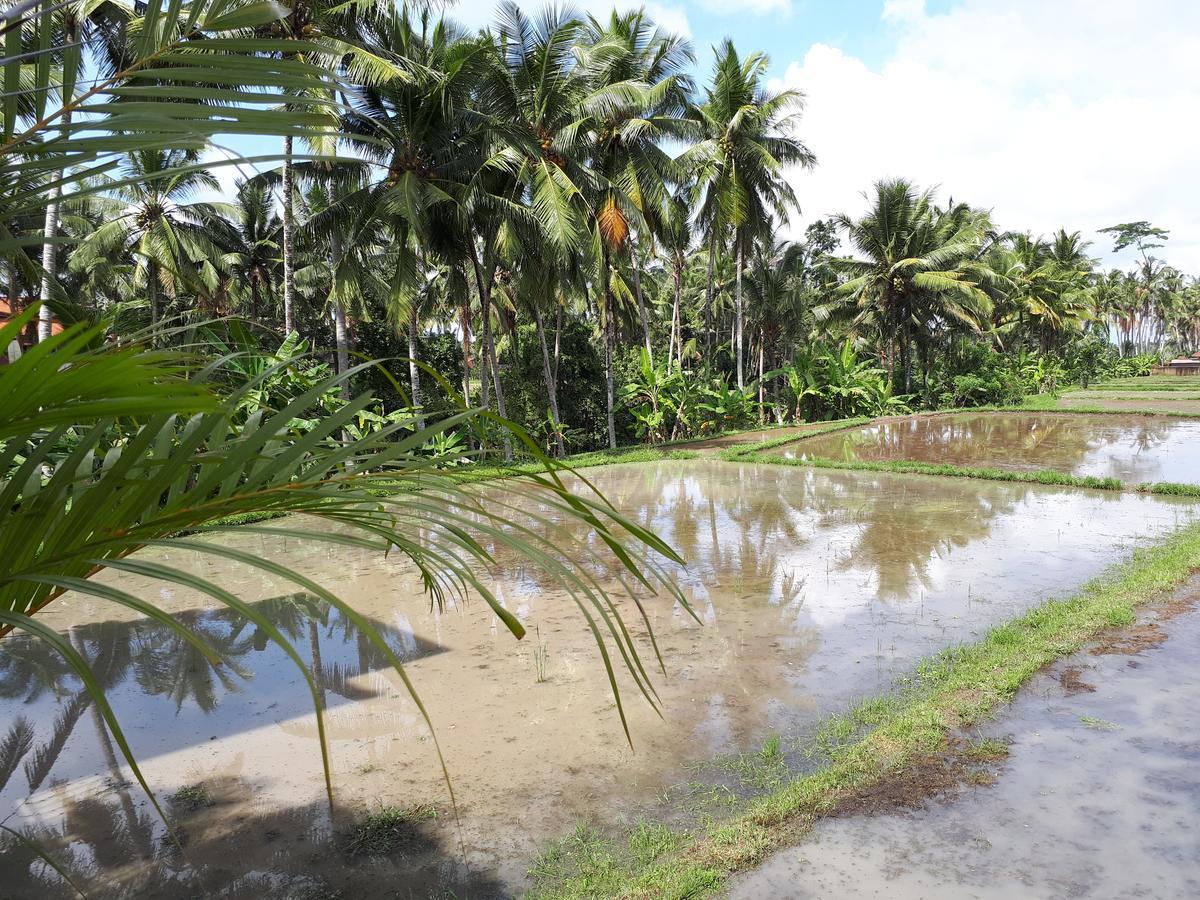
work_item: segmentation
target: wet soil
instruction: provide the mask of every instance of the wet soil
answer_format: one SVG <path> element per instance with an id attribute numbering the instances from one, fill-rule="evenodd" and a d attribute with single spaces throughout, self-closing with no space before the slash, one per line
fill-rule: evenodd
<path id="1" fill-rule="evenodd" d="M 1148 416 L 1123 416 L 1038 413 L 968 413 L 887 421 L 806 439 L 775 451 L 789 458 L 810 456 L 838 460 L 909 460 L 962 466 L 993 467 L 1027 471 L 1049 469 L 1079 476 L 1115 477 L 1129 484 L 1162 481 L 1200 484 L 1200 421 Z"/>
<path id="2" fill-rule="evenodd" d="M 488 585 L 530 633 L 518 644 L 480 600 L 433 609 L 412 566 L 396 558 L 243 532 L 216 538 L 285 563 L 333 588 L 375 622 L 402 660 L 432 715 L 458 797 L 458 818 L 450 807 L 429 732 L 398 680 L 348 620 L 256 569 L 162 550 L 162 561 L 210 576 L 252 603 L 293 641 L 320 687 L 325 706 L 337 806 L 331 815 L 325 799 L 311 702 L 299 672 L 262 633 L 203 597 L 125 577 L 123 587 L 152 596 L 221 651 L 228 662 L 215 670 L 170 632 L 95 600 L 66 596 L 43 619 L 64 631 L 101 677 L 148 779 L 161 797 L 194 787 L 214 802 L 187 812 L 185 855 L 178 860 L 164 850 L 165 830 L 116 755 L 80 685 L 49 650 L 28 641 L 5 639 L 0 655 L 0 743 L 15 735 L 16 759 L 0 769 L 0 812 L 5 824 L 69 849 L 72 868 L 100 896 L 138 895 L 149 884 L 152 896 L 263 896 L 376 896 L 370 885 L 403 885 L 403 896 L 426 896 L 449 887 L 462 897 L 505 895 L 521 889 L 530 858 L 580 820 L 614 822 L 651 810 L 693 762 L 760 746 L 766 735 L 799 733 L 829 713 L 885 688 L 923 656 L 964 640 L 1050 596 L 1060 595 L 1196 515 L 1196 506 L 1182 499 L 871 473 L 822 472 L 697 460 L 609 467 L 587 475 L 617 506 L 667 539 L 690 563 L 677 578 L 701 622 L 667 599 L 642 598 L 668 667 L 657 679 L 663 718 L 640 700 L 630 678 L 620 677 L 635 747 L 626 744 L 592 639 L 569 598 L 542 576 L 500 551 Z M 419 820 L 389 854 L 350 859 L 341 851 L 356 822 L 373 811 L 430 807 L 437 815 Z M 7 852 L 0 864 L 0 885 L 36 883 L 38 891 L 9 890 L 12 896 L 45 896 L 52 879 L 37 860 Z M 649 660 L 646 638 L 625 588 L 607 581 Z"/>

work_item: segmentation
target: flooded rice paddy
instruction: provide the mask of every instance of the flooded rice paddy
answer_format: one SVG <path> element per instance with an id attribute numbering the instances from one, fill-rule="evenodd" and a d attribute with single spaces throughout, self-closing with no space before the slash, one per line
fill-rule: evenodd
<path id="1" fill-rule="evenodd" d="M 1049 469 L 1080 476 L 1115 477 L 1128 484 L 1164 482 L 1200 483 L 1200 420 L 1145 416 L 1026 413 L 967 413 L 895 419 L 805 439 L 776 451 L 788 457 L 817 457 L 826 459 L 883 461 L 906 460 L 969 466 L 1032 470 Z"/>
<path id="2" fill-rule="evenodd" d="M 823 821 L 803 845 L 774 854 L 762 868 L 733 882 L 732 898 L 784 898 L 883 897 L 899 900 L 1002 900 L 1006 898 L 1193 898 L 1200 895 L 1200 722 L 1194 713 L 1200 701 L 1200 614 L 1193 612 L 1169 623 L 1167 642 L 1132 656 L 1080 654 L 1031 681 L 988 733 L 1012 739 L 1010 754 L 992 785 L 967 786 L 954 801 L 930 803 L 914 813 Z"/>
<path id="3" fill-rule="evenodd" d="M 325 800 L 314 718 L 303 679 L 280 650 L 241 618 L 192 593 L 122 577 L 122 586 L 148 592 L 223 652 L 229 662 L 215 671 L 161 627 L 90 599 L 67 596 L 44 614 L 91 662 L 104 684 L 146 775 L 181 826 L 183 849 L 176 848 L 115 753 L 78 681 L 42 646 L 16 638 L 0 645 L 0 739 L 14 742 L 0 769 L 0 818 L 58 853 L 92 892 L 105 896 L 337 896 L 395 886 L 400 896 L 504 896 L 520 890 L 535 852 L 579 821 L 611 822 L 652 810 L 665 790 L 688 778 L 687 764 L 758 746 L 767 735 L 802 733 L 821 716 L 886 687 L 920 658 L 948 644 L 975 639 L 990 626 L 1050 596 L 1068 594 L 1095 573 L 1193 518 L 1193 504 L 1169 498 L 1026 485 L 798 469 L 697 460 L 611 467 L 587 473 L 614 504 L 667 539 L 690 563 L 677 577 L 700 622 L 666 598 L 644 600 L 668 668 L 657 680 L 664 717 L 659 718 L 622 678 L 635 747 L 626 744 L 591 636 L 565 593 L 516 560 L 499 553 L 491 587 L 530 632 L 516 643 L 481 600 L 433 610 L 410 564 L 361 551 L 243 532 L 214 538 L 292 566 L 337 591 L 382 628 L 430 710 L 459 802 L 455 822 L 428 730 L 394 674 L 342 616 L 259 571 L 171 551 L 161 554 L 240 593 L 292 639 L 318 683 L 325 702 L 337 809 L 332 818 Z M 13 897 L 68 894 L 34 857 L 11 848 L 0 863 L 0 882 Z M 392 830 L 393 852 L 371 857 L 345 835 L 348 821 L 388 805 L 409 812 Z M 643 639 L 631 600 L 616 588 L 616 599 L 635 635 Z"/>

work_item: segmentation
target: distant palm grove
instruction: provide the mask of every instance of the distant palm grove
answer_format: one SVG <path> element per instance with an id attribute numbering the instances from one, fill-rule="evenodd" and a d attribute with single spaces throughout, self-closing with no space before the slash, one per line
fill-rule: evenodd
<path id="1" fill-rule="evenodd" d="M 268 407 L 301 395 L 326 376 L 359 367 L 348 385 L 320 399 L 327 414 L 368 388 L 375 399 L 358 409 L 351 429 L 422 425 L 467 403 L 517 423 L 550 454 L 709 434 L 758 424 L 1003 403 L 1107 375 L 1145 373 L 1159 358 L 1200 348 L 1200 284 L 1159 259 L 1168 231 L 1137 220 L 1108 228 L 1115 249 L 1135 249 L 1135 269 L 1100 271 L 1078 230 L 1043 235 L 1001 230 L 986 211 L 899 178 L 863 186 L 869 201 L 862 216 L 826 214 L 798 234 L 788 224 L 803 202 L 788 177 L 820 163 L 804 141 L 802 94 L 767 87 L 767 58 L 723 42 L 702 72 L 693 46 L 634 11 L 596 19 L 502 4 L 491 29 L 472 33 L 438 10 L 414 5 L 299 3 L 283 18 L 254 14 L 257 4 L 197 4 L 195 17 L 102 1 L 5 27 L 6 134 L 0 147 L 0 288 L 13 316 L 42 299 L 40 321 L 7 349 L 12 361 L 60 324 L 100 322 L 110 344 L 141 340 L 237 359 L 248 374 L 270 371 L 256 397 Z M 235 52 L 278 61 L 243 80 L 266 89 L 274 106 L 249 107 L 251 91 L 190 74 L 189 46 L 220 53 L 223 40 Z M 155 79 L 170 85 L 171 121 L 204 123 L 173 142 L 138 140 L 139 122 L 155 120 Z M 23 86 L 42 62 L 21 66 L 20 52 L 50 45 L 88 48 L 55 61 L 57 100 Z M 439 433 L 426 449 L 518 451 L 509 435 L 477 428 Z M 127 116 L 103 158 L 86 154 L 88 116 Z M 83 154 L 29 153 L 29 139 L 49 121 Z M 213 166 L 232 155 L 262 158 L 240 166 L 237 190 L 223 196 Z M 52 203 L 25 203 L 30 193 L 50 191 Z"/>

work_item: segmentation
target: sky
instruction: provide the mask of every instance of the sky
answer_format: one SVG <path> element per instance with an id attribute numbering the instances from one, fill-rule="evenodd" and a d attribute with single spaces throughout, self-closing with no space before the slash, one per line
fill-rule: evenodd
<path id="1" fill-rule="evenodd" d="M 660 25 L 690 36 L 696 47 L 698 80 L 706 80 L 715 44 L 728 35 L 742 52 L 766 51 L 774 86 L 802 90 L 808 102 L 797 134 L 818 157 L 815 170 L 789 174 L 803 209 L 790 228 L 797 235 L 812 218 L 864 210 L 864 194 L 878 178 L 905 177 L 949 197 L 991 210 L 999 227 L 1049 234 L 1062 226 L 1093 241 L 1092 254 L 1107 264 L 1129 264 L 1131 256 L 1111 257 L 1111 240 L 1096 230 L 1120 222 L 1145 219 L 1172 232 L 1165 248 L 1156 252 L 1176 266 L 1200 275 L 1200 0 L 685 0 L 654 0 L 643 5 Z M 464 0 L 450 11 L 467 25 L 482 26 L 491 19 L 495 2 Z M 612 8 L 612 0 L 580 0 L 577 9 L 602 14 Z M 616 0 L 619 8 L 644 4 Z"/>
<path id="2" fill-rule="evenodd" d="M 1125 221 L 1146 220 L 1171 232 L 1166 248 L 1154 252 L 1182 270 L 1200 273 L 1200 0 L 648 0 L 615 0 L 618 9 L 643 5 L 661 26 L 690 37 L 697 52 L 696 81 L 707 83 L 715 45 L 728 35 L 743 54 L 761 50 L 769 55 L 771 85 L 803 91 L 807 105 L 796 134 L 818 156 L 816 169 L 788 173 L 802 207 L 787 231 L 797 237 L 811 220 L 840 212 L 857 215 L 866 208 L 865 192 L 880 178 L 904 177 L 950 198 L 991 210 L 998 227 L 1048 235 L 1062 226 L 1094 242 L 1090 252 L 1106 265 L 1132 265 L 1132 252 L 1111 256 L 1111 239 L 1097 229 Z M 494 18 L 495 0 L 460 0 L 448 13 L 470 27 L 484 27 Z M 613 0 L 576 0 L 575 9 L 603 16 L 613 7 Z"/>

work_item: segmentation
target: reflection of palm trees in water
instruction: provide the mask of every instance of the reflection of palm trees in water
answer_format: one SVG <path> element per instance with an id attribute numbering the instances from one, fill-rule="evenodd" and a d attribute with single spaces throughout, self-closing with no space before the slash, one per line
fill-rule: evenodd
<path id="1" fill-rule="evenodd" d="M 829 480 L 853 491 L 859 502 L 858 507 L 825 505 L 822 525 L 828 527 L 855 525 L 859 532 L 851 547 L 837 563 L 839 570 L 870 569 L 876 580 L 878 597 L 893 599 L 911 599 L 917 586 L 930 588 L 929 564 L 936 557 L 943 557 L 989 535 L 995 517 L 1009 515 L 1029 494 L 1031 489 L 1011 484 L 979 484 L 964 492 L 939 480 L 828 472 Z"/>
<path id="2" fill-rule="evenodd" d="M 229 608 L 210 611 L 180 613 L 177 620 L 203 639 L 222 661 L 217 667 L 169 628 L 153 621 L 106 622 L 72 628 L 67 635 L 103 689 L 109 693 L 132 676 L 144 695 L 170 698 L 178 712 L 188 702 L 206 713 L 216 710 L 222 695 L 238 691 L 240 682 L 251 677 L 251 667 L 243 665 L 249 654 L 267 650 L 269 643 L 259 631 L 247 635 L 247 622 Z M 30 703 L 52 693 L 59 700 L 52 724 L 40 742 L 26 718 L 17 716 L 0 740 L 0 789 L 2 791 L 22 762 L 29 795 L 41 788 L 60 758 L 79 721 L 89 710 L 93 713 L 97 744 L 109 770 L 110 782 L 124 791 L 124 779 L 107 729 L 90 696 L 50 645 L 14 634 L 0 646 L 0 699 Z M 306 636 L 312 671 L 321 689 L 352 700 L 376 694 L 353 683 L 353 679 L 385 665 L 380 652 L 363 640 L 354 625 L 317 599 L 301 593 L 264 600 L 255 605 L 282 633 L 299 645 Z M 322 633 L 326 641 L 354 643 L 357 666 L 322 661 Z M 401 655 L 406 657 L 428 648 L 414 647 L 391 626 L 377 626 L 393 646 L 404 644 Z M 135 812 L 132 799 L 124 793 L 122 802 L 131 818 Z"/>
<path id="3" fill-rule="evenodd" d="M 796 445 L 795 450 L 820 457 L 855 460 L 915 460 L 975 466 L 1001 466 L 1021 468 L 1057 468 L 1068 472 L 1083 462 L 1087 454 L 1109 446 L 1130 446 L 1140 453 L 1167 439 L 1173 424 L 1145 419 L 1112 421 L 1072 415 L 1005 413 L 961 413 L 956 415 L 912 418 L 816 437 Z"/>

